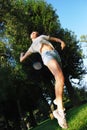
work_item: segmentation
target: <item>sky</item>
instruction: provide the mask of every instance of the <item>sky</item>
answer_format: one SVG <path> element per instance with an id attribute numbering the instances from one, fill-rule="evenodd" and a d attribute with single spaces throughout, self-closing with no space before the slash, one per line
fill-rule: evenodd
<path id="1" fill-rule="evenodd" d="M 56 9 L 56 13 L 58 14 L 61 25 L 63 28 L 66 28 L 74 32 L 78 39 L 80 38 L 80 36 L 84 34 L 85 35 L 87 35 L 87 0 L 46 0 L 47 3 L 52 5 L 53 8 Z"/>
<path id="2" fill-rule="evenodd" d="M 61 25 L 64 29 L 67 28 L 67 29 L 72 31 L 73 32 L 74 32 L 77 37 L 77 40 L 80 40 L 80 36 L 83 35 L 87 35 L 87 0 L 46 0 L 47 3 L 52 5 L 53 9 L 57 10 L 56 11 L 56 13 L 59 17 L 59 18 Z M 87 56 L 87 45 L 86 45 L 87 43 L 82 43 L 83 54 L 86 56 Z M 84 60 L 84 66 L 87 67 L 87 58 L 85 59 Z M 85 75 L 84 78 L 85 81 L 87 81 L 87 75 Z"/>

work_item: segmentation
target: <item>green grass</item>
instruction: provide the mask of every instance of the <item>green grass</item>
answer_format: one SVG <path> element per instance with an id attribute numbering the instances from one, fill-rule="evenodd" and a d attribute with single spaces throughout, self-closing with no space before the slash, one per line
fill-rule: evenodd
<path id="1" fill-rule="evenodd" d="M 85 105 L 82 105 L 78 107 L 73 108 L 68 111 L 67 112 L 67 116 L 66 116 L 69 128 L 66 130 L 87 130 L 87 104 L 83 104 Z M 30 130 L 62 130 L 62 127 L 61 129 L 57 123 L 57 120 L 55 119 L 51 120 L 49 119 L 45 121 L 35 128 L 34 128 Z"/>

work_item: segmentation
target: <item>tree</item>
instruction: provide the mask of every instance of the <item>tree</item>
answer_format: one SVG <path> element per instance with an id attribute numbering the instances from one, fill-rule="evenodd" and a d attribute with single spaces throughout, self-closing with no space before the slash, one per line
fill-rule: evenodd
<path id="1" fill-rule="evenodd" d="M 80 37 L 80 41 L 83 42 L 87 42 L 87 35 L 81 35 Z"/>
<path id="2" fill-rule="evenodd" d="M 62 36 L 67 46 L 66 47 L 61 55 L 62 59 L 63 66 L 63 70 L 65 78 L 65 84 L 68 91 L 69 96 L 73 104 L 74 105 L 78 105 L 80 102 L 79 98 L 75 90 L 74 91 L 74 87 L 72 85 L 72 81 L 73 77 L 75 80 L 75 78 L 81 80 L 82 78 L 82 76 L 85 72 L 83 64 L 83 56 L 81 47 L 79 43 L 80 42 L 76 40 L 76 37 L 74 33 L 70 31 L 69 32 L 66 28 L 66 30 L 61 30 L 60 33 L 60 37 Z M 76 101 L 75 99 L 76 97 Z"/>

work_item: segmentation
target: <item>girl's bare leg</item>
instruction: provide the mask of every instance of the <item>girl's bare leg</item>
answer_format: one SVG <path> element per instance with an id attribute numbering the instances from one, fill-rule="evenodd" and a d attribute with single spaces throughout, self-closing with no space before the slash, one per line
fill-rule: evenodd
<path id="1" fill-rule="evenodd" d="M 57 104 L 58 108 L 59 112 L 60 111 L 64 109 L 63 106 L 63 96 L 64 82 L 64 78 L 63 73 L 60 66 L 56 60 L 54 59 L 53 59 L 49 61 L 47 65 L 47 66 L 54 76 L 55 80 L 55 98 L 56 96 L 55 100 Z"/>

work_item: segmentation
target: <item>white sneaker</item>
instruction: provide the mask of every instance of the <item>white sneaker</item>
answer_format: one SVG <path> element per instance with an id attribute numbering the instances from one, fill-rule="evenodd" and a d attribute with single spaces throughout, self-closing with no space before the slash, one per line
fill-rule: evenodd
<path id="1" fill-rule="evenodd" d="M 69 128 L 68 127 L 65 117 L 65 114 L 61 114 L 63 115 L 59 114 L 59 113 L 57 109 L 53 111 L 53 113 L 54 117 L 58 120 L 58 124 L 61 125 L 59 126 L 65 129 Z"/>
<path id="2" fill-rule="evenodd" d="M 56 106 L 57 105 L 58 108 L 58 105 L 56 101 L 56 98 L 53 102 Z M 65 111 L 65 108 L 63 108 L 63 111 Z"/>

